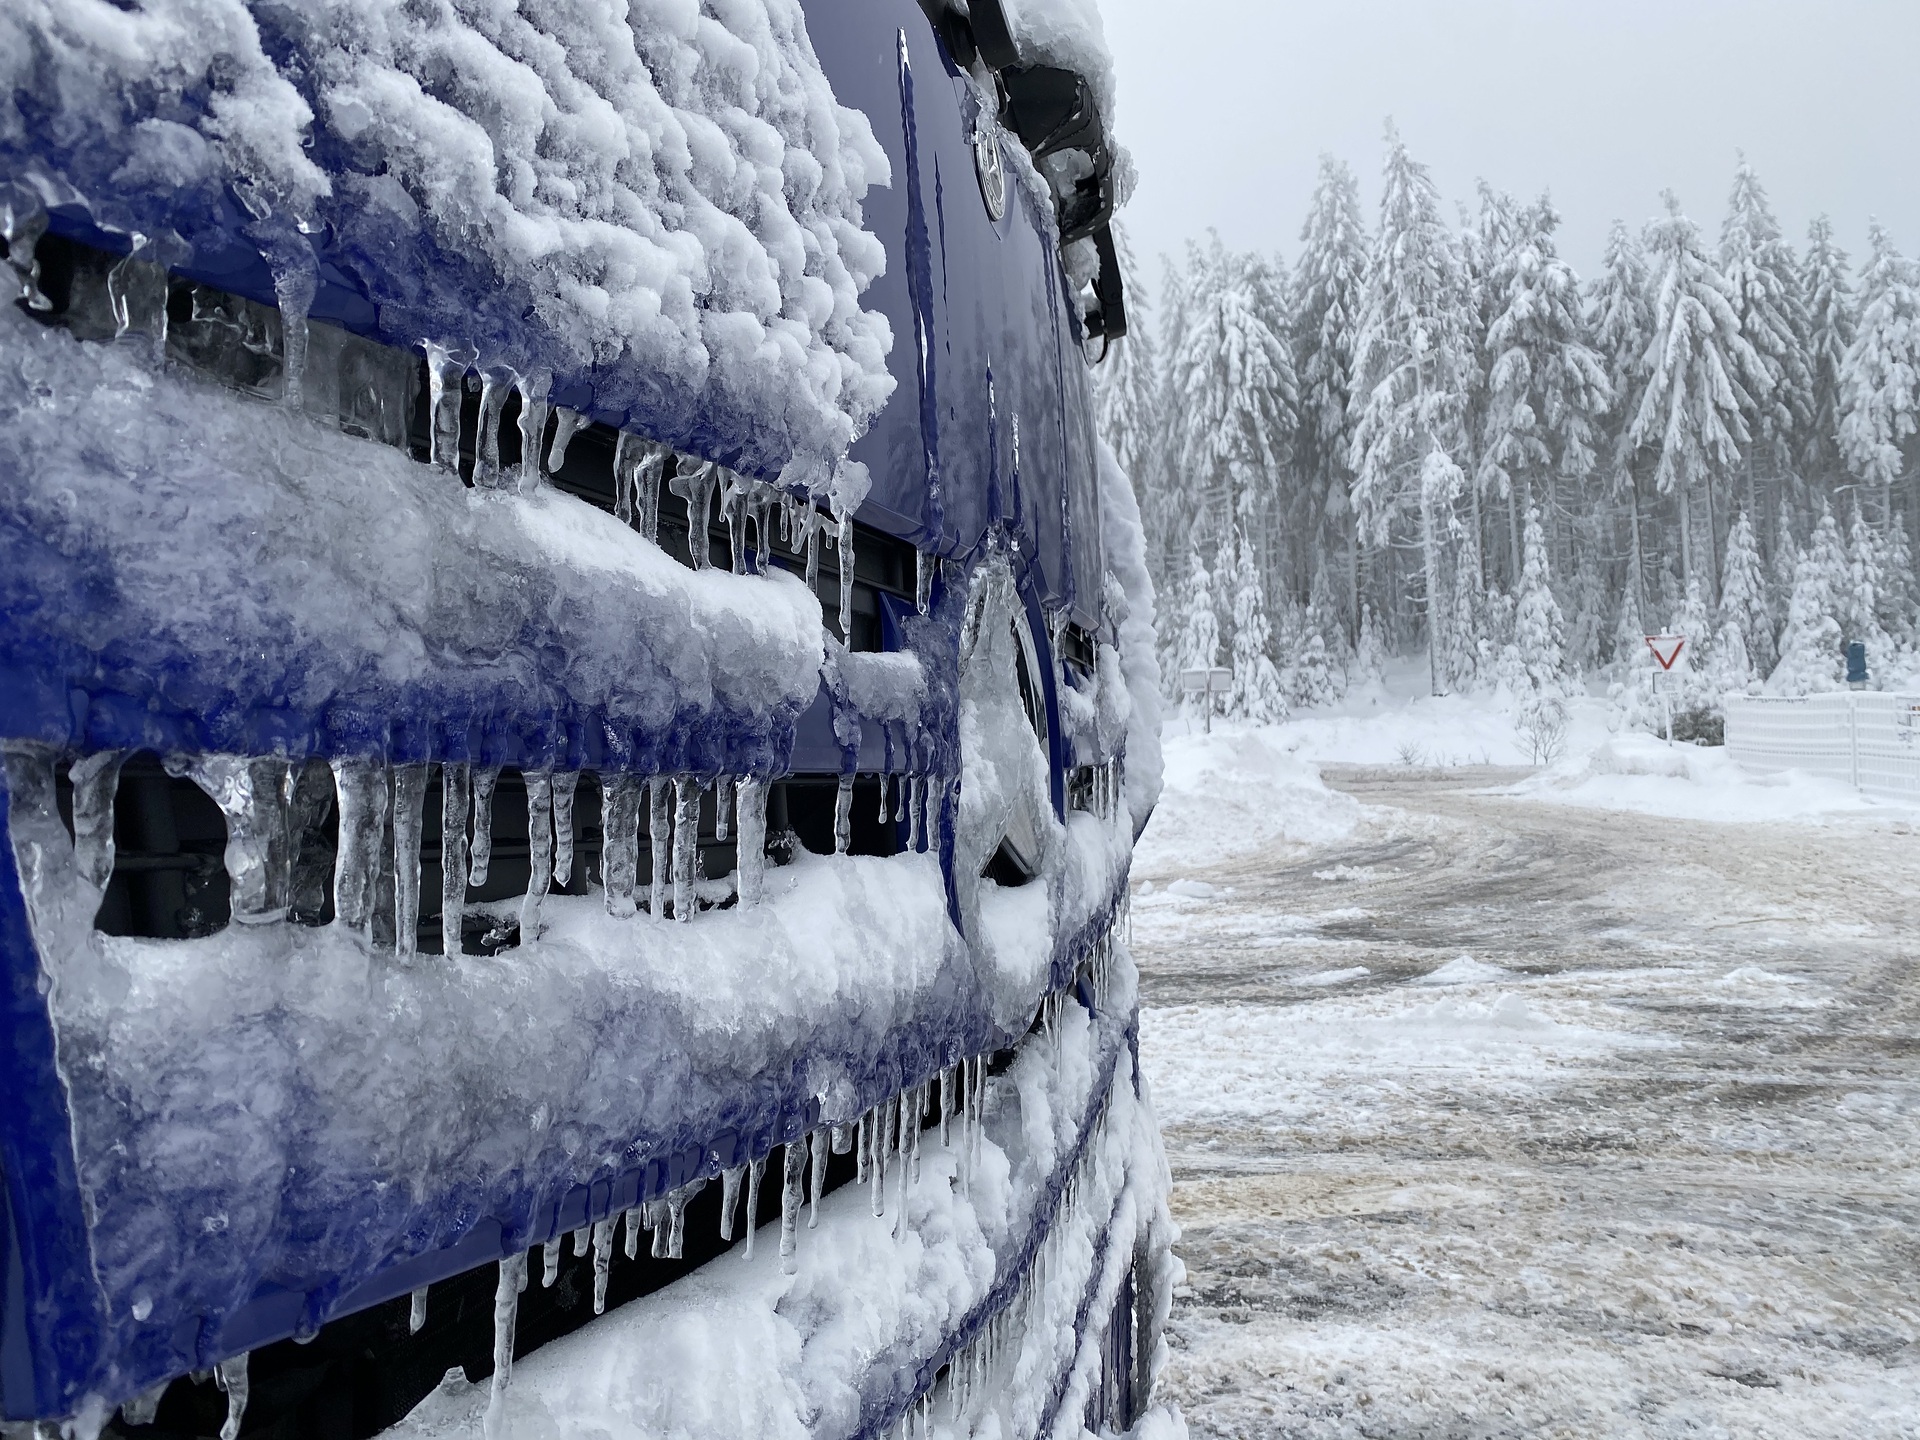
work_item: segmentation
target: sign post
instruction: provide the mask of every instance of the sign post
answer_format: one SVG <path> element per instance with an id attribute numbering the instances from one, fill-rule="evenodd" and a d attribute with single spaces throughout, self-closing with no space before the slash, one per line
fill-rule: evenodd
<path id="1" fill-rule="evenodd" d="M 1215 705 L 1214 696 L 1229 693 L 1232 685 L 1232 670 L 1222 667 L 1183 669 L 1181 673 L 1182 691 L 1188 695 L 1204 697 L 1205 732 L 1210 734 L 1210 721 Z"/>
<path id="2" fill-rule="evenodd" d="M 1685 637 L 1671 634 L 1644 636 L 1645 641 L 1659 666 L 1655 676 L 1655 688 L 1663 700 L 1665 723 L 1665 737 L 1669 744 L 1673 741 L 1672 703 L 1670 689 L 1661 685 L 1661 677 L 1670 677 L 1685 647 Z"/>

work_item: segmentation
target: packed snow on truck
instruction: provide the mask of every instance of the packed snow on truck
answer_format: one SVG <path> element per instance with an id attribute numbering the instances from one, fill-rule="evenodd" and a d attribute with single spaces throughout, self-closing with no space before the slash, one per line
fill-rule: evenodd
<path id="1" fill-rule="evenodd" d="M 1137 1062 L 1135 972 L 1124 942 L 1129 853 L 1159 787 L 1151 603 L 1132 492 L 1092 431 L 1092 372 L 1126 320 L 1110 225 L 1130 164 L 1110 135 L 1112 69 L 1078 3 L 912 0 L 13 0 L 0 11 L 0 633 L 0 1413 L 16 1434 L 314 1437 L 1072 1435 L 1162 1424 L 1148 1402 L 1172 1280 L 1164 1160 Z"/>

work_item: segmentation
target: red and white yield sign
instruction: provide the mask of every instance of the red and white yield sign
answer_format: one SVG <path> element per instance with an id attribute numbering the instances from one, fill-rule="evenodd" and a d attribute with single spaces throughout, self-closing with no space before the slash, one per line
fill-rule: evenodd
<path id="1" fill-rule="evenodd" d="M 1645 635 L 1645 641 L 1663 672 L 1670 672 L 1678 660 L 1686 642 L 1682 635 Z"/>

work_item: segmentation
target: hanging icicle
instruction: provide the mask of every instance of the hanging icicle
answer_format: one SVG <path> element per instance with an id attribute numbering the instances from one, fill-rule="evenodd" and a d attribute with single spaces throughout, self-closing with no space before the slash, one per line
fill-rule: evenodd
<path id="1" fill-rule="evenodd" d="M 423 824 L 422 810 L 429 769 L 426 763 L 399 765 L 393 770 L 393 810 L 395 947 L 397 956 L 408 960 L 417 953 L 420 904 L 420 858 Z"/>
<path id="2" fill-rule="evenodd" d="M 797 1225 L 801 1203 L 807 1150 L 805 1134 L 787 1143 L 784 1150 L 780 1251 L 783 1272 L 791 1274 L 796 1271 Z"/>
<path id="3" fill-rule="evenodd" d="M 698 907 L 696 885 L 699 851 L 700 784 L 695 776 L 681 776 L 676 781 L 676 809 L 672 854 L 674 915 L 677 922 L 686 923 L 691 921 Z"/>
<path id="4" fill-rule="evenodd" d="M 518 423 L 521 440 L 521 466 L 517 485 L 521 494 L 531 494 L 538 490 L 542 477 L 541 451 L 550 409 L 548 399 L 552 378 L 550 371 L 540 369 L 520 378 L 518 385 L 521 401 Z"/>
<path id="5" fill-rule="evenodd" d="M 525 1251 L 500 1260 L 494 1307 L 494 1367 L 483 1425 L 485 1440 L 503 1440 L 505 1425 L 505 1397 L 511 1379 L 519 1297 L 525 1283 L 528 1263 Z"/>
<path id="6" fill-rule="evenodd" d="M 604 1313 L 611 1266 L 615 1221 L 610 1217 L 596 1222 L 593 1227 L 593 1311 L 596 1316 Z"/>
<path id="7" fill-rule="evenodd" d="M 748 1168 L 747 1190 L 744 1220 L 744 1259 L 751 1260 L 754 1254 L 755 1237 L 758 1227 L 759 1193 L 767 1158 L 762 1156 L 751 1162 Z"/>
<path id="8" fill-rule="evenodd" d="M 426 1324 L 429 1287 L 422 1285 L 414 1289 L 410 1294 L 409 1334 L 418 1334 Z"/>
<path id="9" fill-rule="evenodd" d="M 851 812 L 854 776 L 850 774 L 843 774 L 839 779 L 834 812 L 834 842 L 836 855 L 849 853 L 851 838 Z"/>
<path id="10" fill-rule="evenodd" d="M 651 884 L 649 894 L 649 911 L 657 919 L 664 915 L 672 878 L 672 848 L 673 780 L 666 776 L 655 776 L 650 780 L 649 840 L 651 863 Z"/>
<path id="11" fill-rule="evenodd" d="M 466 763 L 449 763 L 441 767 L 442 791 L 441 833 L 442 841 L 442 861 L 441 930 L 443 956 L 459 956 L 463 949 L 462 937 L 468 864 L 468 824 L 471 799 L 470 769 Z"/>
<path id="12" fill-rule="evenodd" d="M 757 904 L 761 898 L 764 886 L 767 788 L 765 782 L 755 777 L 741 777 L 734 786 L 736 821 L 736 896 L 741 907 Z"/>
<path id="13" fill-rule="evenodd" d="M 220 1389 L 226 1393 L 228 1404 L 227 1416 L 219 1432 L 219 1440 L 237 1440 L 249 1398 L 248 1353 L 243 1353 L 222 1362 L 215 1367 L 215 1377 Z"/>
<path id="14" fill-rule="evenodd" d="M 530 878 L 518 913 L 521 944 L 530 944 L 538 938 L 541 926 L 540 917 L 543 902 L 551 887 L 553 834 L 552 776 L 548 770 L 522 771 L 528 813 Z"/>
<path id="15" fill-rule="evenodd" d="M 472 770 L 473 806 L 473 829 L 468 884 L 474 888 L 484 887 L 488 880 L 492 848 L 493 797 L 501 770 L 501 766 L 482 766 Z"/>
<path id="16" fill-rule="evenodd" d="M 554 839 L 553 886 L 564 890 L 571 882 L 576 842 L 574 815 L 575 794 L 580 776 L 579 771 L 555 771 L 552 776 L 552 820 Z"/>
<path id="17" fill-rule="evenodd" d="M 430 460 L 435 467 L 457 476 L 460 457 L 461 411 L 466 371 L 472 352 L 455 353 L 447 347 L 429 342 L 425 346 L 429 384 L 430 431 Z"/>
<path id="18" fill-rule="evenodd" d="M 575 434 L 589 423 L 585 415 L 563 406 L 554 406 L 555 429 L 547 457 L 546 470 L 549 475 L 558 475 L 565 466 L 569 446 Z"/>
<path id="19" fill-rule="evenodd" d="M 500 461 L 500 435 L 506 399 L 516 386 L 518 377 L 509 370 L 497 367 L 488 367 L 482 371 L 480 402 L 476 433 L 473 481 L 476 488 L 491 490 L 501 488 L 505 483 Z"/>
<path id="20" fill-rule="evenodd" d="M 721 1214 L 720 1219 L 720 1239 L 725 1242 L 730 1242 L 734 1239 L 735 1227 L 735 1212 L 745 1171 L 745 1166 L 736 1166 L 725 1170 L 722 1174 Z"/>
<path id="21" fill-rule="evenodd" d="M 601 776 L 603 842 L 601 864 L 606 906 L 609 913 L 620 918 L 630 917 L 636 912 L 635 893 L 637 878 L 639 803 L 643 780 L 627 773 Z"/>

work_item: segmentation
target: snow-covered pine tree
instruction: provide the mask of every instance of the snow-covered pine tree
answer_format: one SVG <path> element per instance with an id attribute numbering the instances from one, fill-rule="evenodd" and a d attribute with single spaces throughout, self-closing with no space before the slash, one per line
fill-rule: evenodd
<path id="1" fill-rule="evenodd" d="M 1920 616 L 1916 615 L 1916 590 L 1912 551 L 1902 512 L 1897 512 L 1886 536 L 1883 555 L 1882 582 L 1878 598 L 1881 625 L 1898 648 L 1912 649 L 1920 635 Z"/>
<path id="2" fill-rule="evenodd" d="M 1836 616 L 1841 626 L 1844 644 L 1859 641 L 1865 645 L 1871 671 L 1879 674 L 1889 667 L 1893 650 L 1892 640 L 1882 624 L 1880 595 L 1884 584 L 1882 538 L 1864 517 L 1856 496 L 1847 537 L 1847 560 L 1846 581 L 1836 604 Z"/>
<path id="3" fill-rule="evenodd" d="M 1268 268 L 1258 257 L 1227 252 L 1215 235 L 1206 250 L 1190 246 L 1189 286 L 1178 352 L 1172 355 L 1168 392 L 1179 462 L 1197 498 L 1195 533 L 1202 543 L 1217 541 L 1224 567 L 1235 528 L 1262 535 L 1291 452 L 1297 421 L 1297 392 L 1290 345 L 1271 308 L 1274 288 Z"/>
<path id="4" fill-rule="evenodd" d="M 1367 263 L 1366 240 L 1355 177 L 1343 161 L 1322 155 L 1319 176 L 1301 234 L 1302 247 L 1295 272 L 1291 310 L 1300 420 L 1296 456 L 1298 470 L 1317 503 L 1323 545 L 1344 545 L 1344 610 L 1349 628 L 1359 625 L 1359 542 L 1351 500 L 1350 442 L 1355 332 L 1364 299 Z"/>
<path id="5" fill-rule="evenodd" d="M 1344 689 L 1344 679 L 1334 664 L 1325 638 L 1326 620 L 1319 614 L 1316 606 L 1309 604 L 1300 613 L 1299 635 L 1287 673 L 1290 682 L 1287 689 L 1288 698 L 1295 707 L 1312 707 L 1327 704 L 1338 698 Z"/>
<path id="6" fill-rule="evenodd" d="M 1181 615 L 1172 665 L 1163 665 L 1163 672 L 1175 694 L 1184 700 L 1182 671 L 1209 669 L 1219 664 L 1220 650 L 1219 624 L 1216 612 L 1215 581 L 1196 545 L 1189 549 L 1187 577 L 1183 586 Z"/>
<path id="7" fill-rule="evenodd" d="M 1472 360 L 1467 331 L 1464 286 L 1456 239 L 1441 217 L 1438 194 L 1426 168 L 1412 159 L 1389 124 L 1380 224 L 1355 353 L 1354 429 L 1351 448 L 1357 523 L 1364 538 L 1384 545 L 1396 520 L 1410 513 L 1418 515 L 1417 542 L 1421 553 L 1432 687 L 1437 694 L 1446 687 L 1440 618 L 1445 608 L 1441 550 L 1464 479 L 1455 456 L 1463 451 L 1462 427 Z"/>
<path id="8" fill-rule="evenodd" d="M 1230 714 L 1259 723 L 1274 723 L 1286 719 L 1288 708 L 1281 680 L 1269 654 L 1270 632 L 1265 595 L 1253 546 L 1242 533 L 1230 542 L 1233 553 L 1232 586 L 1232 656 L 1233 684 L 1227 707 Z"/>
<path id="9" fill-rule="evenodd" d="M 1133 482 L 1146 533 L 1150 573 L 1161 593 L 1171 593 L 1168 582 L 1177 578 L 1178 550 L 1168 551 L 1179 530 L 1176 514 L 1170 513 L 1168 488 L 1161 473 L 1165 455 L 1165 415 L 1159 359 L 1147 320 L 1151 312 L 1150 298 L 1136 270 L 1127 236 L 1116 221 L 1114 232 L 1131 321 L 1127 335 L 1110 341 L 1102 363 L 1092 370 L 1097 429 Z"/>
<path id="10" fill-rule="evenodd" d="M 1739 637 L 1739 657 L 1749 670 L 1738 683 L 1742 689 L 1753 674 L 1766 675 L 1774 665 L 1776 628 L 1753 529 L 1745 512 L 1739 514 L 1729 532 L 1723 565 L 1716 644 L 1721 645 L 1730 627 Z"/>
<path id="11" fill-rule="evenodd" d="M 1801 531 L 1788 500 L 1782 496 L 1775 529 L 1774 548 L 1769 567 L 1769 604 L 1772 612 L 1774 633 L 1777 638 L 1784 629 L 1801 553 L 1799 538 Z M 1777 664 L 1778 646 L 1777 641 L 1773 651 Z"/>
<path id="12" fill-rule="evenodd" d="M 1841 410 L 1841 381 L 1847 353 L 1855 337 L 1856 307 L 1847 254 L 1834 242 L 1831 222 L 1822 214 L 1811 222 L 1802 271 L 1803 306 L 1808 318 L 1809 420 L 1800 460 L 1809 477 L 1830 488 L 1843 468 L 1838 445 Z"/>
<path id="13" fill-rule="evenodd" d="M 1528 508 L 1523 537 L 1523 568 L 1516 605 L 1513 643 L 1529 687 L 1537 694 L 1559 693 L 1564 677 L 1565 622 L 1553 594 L 1546 541 L 1536 506 Z"/>
<path id="14" fill-rule="evenodd" d="M 1829 507 L 1825 509 L 1798 561 L 1785 629 L 1780 642 L 1781 656 L 1766 685 L 1769 694 L 1798 695 L 1838 688 L 1844 674 L 1843 632 L 1838 616 L 1848 578 L 1848 564 L 1838 527 Z"/>
<path id="15" fill-rule="evenodd" d="M 1352 686 L 1361 686 L 1379 681 L 1383 678 L 1385 665 L 1385 649 L 1370 601 L 1363 601 L 1360 626 L 1351 667 L 1350 678 Z"/>
<path id="16" fill-rule="evenodd" d="M 1602 361 L 1609 384 L 1610 404 L 1602 423 L 1609 443 L 1602 460 L 1609 497 L 1624 504 L 1627 532 L 1625 538 L 1626 572 L 1624 586 L 1633 600 L 1636 619 L 1645 612 L 1646 537 L 1643 531 L 1629 428 L 1642 400 L 1647 355 L 1651 347 L 1652 311 L 1646 263 L 1641 246 L 1623 223 L 1616 220 L 1609 231 L 1601 272 L 1589 290 L 1587 313 L 1592 344 Z M 1632 640 L 1639 647 L 1639 633 Z"/>
<path id="17" fill-rule="evenodd" d="M 1592 475 L 1602 439 L 1600 425 L 1612 396 L 1603 358 L 1590 347 L 1577 276 L 1558 255 L 1553 236 L 1560 218 L 1545 196 L 1518 212 L 1516 230 L 1499 305 L 1488 332 L 1486 348 L 1490 358 L 1479 487 L 1531 503 L 1538 485 L 1547 509 L 1550 554 L 1564 562 L 1568 551 L 1558 540 L 1561 515 Z"/>
<path id="18" fill-rule="evenodd" d="M 1899 252 L 1885 228 L 1875 219 L 1869 226 L 1870 255 L 1861 278 L 1859 320 L 1853 344 L 1848 348 L 1841 371 L 1839 447 L 1850 472 L 1878 492 L 1876 523 L 1884 524 L 1892 510 L 1892 491 L 1910 471 L 1916 429 L 1920 427 L 1920 266 Z"/>
<path id="19" fill-rule="evenodd" d="M 1745 511 L 1758 513 L 1760 480 L 1778 480 L 1792 462 L 1794 452 L 1811 423 L 1812 374 L 1808 350 L 1810 326 L 1798 264 L 1779 227 L 1757 175 L 1742 155 L 1739 159 L 1720 240 L 1719 266 L 1732 290 L 1732 300 L 1742 336 L 1752 345 L 1768 382 L 1765 390 L 1750 389 L 1745 417 L 1751 437 L 1745 456 Z"/>
<path id="20" fill-rule="evenodd" d="M 1628 431 L 1630 443 L 1653 454 L 1655 485 L 1679 499 L 1681 582 L 1693 578 L 1699 559 L 1694 552 L 1704 538 L 1707 560 L 1712 559 L 1712 528 L 1695 537 L 1692 506 L 1697 488 L 1711 508 L 1715 483 L 1734 471 L 1751 436 L 1744 415 L 1764 399 L 1771 387 L 1757 351 L 1740 333 L 1731 288 L 1701 247 L 1698 227 L 1682 213 L 1676 195 L 1666 191 L 1667 215 L 1649 225 L 1648 240 L 1654 289 L 1652 333 L 1644 390 Z"/>
<path id="21" fill-rule="evenodd" d="M 1470 521 L 1481 541 L 1479 579 L 1485 584 L 1489 564 L 1504 553 L 1506 563 L 1496 566 L 1503 571 L 1509 588 L 1517 584 L 1520 565 L 1519 502 L 1500 471 L 1488 471 L 1482 462 L 1489 404 L 1493 403 L 1489 378 L 1496 357 L 1490 336 L 1495 322 L 1506 308 L 1506 298 L 1512 286 L 1521 209 L 1511 196 L 1481 179 L 1477 186 L 1481 206 L 1472 224 L 1462 224 L 1459 236 L 1467 335 L 1471 348 L 1462 448 L 1455 457 L 1471 480 L 1467 492 Z M 1483 513 L 1485 503 L 1494 502 L 1505 514 L 1506 545 L 1489 545 L 1486 527 L 1491 518 Z"/>

